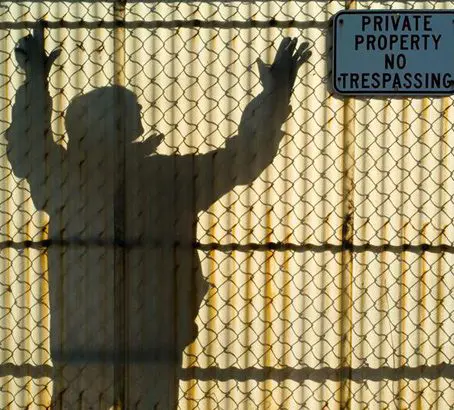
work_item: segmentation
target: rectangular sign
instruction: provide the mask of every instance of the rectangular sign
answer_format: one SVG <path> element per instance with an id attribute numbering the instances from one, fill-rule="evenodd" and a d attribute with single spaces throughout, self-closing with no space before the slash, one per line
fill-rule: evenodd
<path id="1" fill-rule="evenodd" d="M 454 12 L 414 10 L 410 11 L 403 10 L 375 11 L 342 11 L 335 15 L 334 22 L 333 86 L 335 91 L 341 94 L 354 95 L 449 95 L 454 93 Z"/>

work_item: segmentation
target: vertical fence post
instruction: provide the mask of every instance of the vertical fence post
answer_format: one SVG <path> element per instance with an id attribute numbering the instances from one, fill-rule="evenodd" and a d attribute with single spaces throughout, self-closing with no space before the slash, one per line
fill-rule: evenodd
<path id="1" fill-rule="evenodd" d="M 125 266 L 125 145 L 125 126 L 123 110 L 124 104 L 122 92 L 115 92 L 115 108 L 114 112 L 115 130 L 114 163 L 114 244 L 114 339 L 114 393 L 115 409 L 121 410 L 126 409 L 127 351 L 127 322 L 126 318 L 127 298 L 127 288 Z M 114 86 L 125 86 L 125 74 L 124 70 L 125 60 L 125 12 L 126 0 L 114 0 L 114 28 L 113 32 L 114 46 Z"/>
<path id="2" fill-rule="evenodd" d="M 340 351 L 340 363 L 341 369 L 340 380 L 340 409 L 346 409 L 350 408 L 351 393 L 351 377 L 352 329 L 352 298 L 353 266 L 354 258 L 352 245 L 354 240 L 354 188 L 355 144 L 355 104 L 354 99 L 346 98 L 344 102 L 343 111 L 343 124 L 344 124 L 342 145 L 343 151 L 343 174 L 342 191 L 343 195 L 342 214 L 342 245 L 341 266 L 342 272 L 341 276 L 340 325 L 340 334 L 341 338 Z M 345 7 L 347 10 L 356 8 L 356 0 L 345 0 Z"/>

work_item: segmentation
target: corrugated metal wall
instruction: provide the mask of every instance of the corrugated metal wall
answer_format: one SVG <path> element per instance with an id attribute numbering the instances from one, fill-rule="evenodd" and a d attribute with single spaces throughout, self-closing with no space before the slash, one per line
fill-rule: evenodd
<path id="1" fill-rule="evenodd" d="M 177 2 L 172 0 L 156 2 L 1 1 L 1 124 L 3 135 L 14 120 L 12 108 L 24 76 L 18 71 L 13 49 L 41 17 L 47 21 L 46 50 L 63 49 L 50 75 L 49 91 L 53 99 L 52 127 L 55 141 L 63 147 L 72 144 L 65 125 L 65 114 L 72 101 L 97 88 L 118 83 L 134 93 L 142 107 L 143 136 L 163 133 L 157 156 L 203 155 L 225 147 L 227 139 L 236 134 L 244 108 L 261 91 L 256 58 L 272 63 L 279 42 L 287 35 L 310 43 L 312 55 L 300 70 L 291 101 L 292 113 L 284 128 L 286 133 L 272 162 L 253 179 L 219 195 L 208 208 L 205 191 L 216 191 L 222 180 L 249 163 L 252 170 L 262 154 L 260 143 L 253 158 L 240 153 L 210 175 L 194 172 L 189 178 L 176 166 L 148 168 L 127 158 L 129 140 L 115 139 L 112 145 L 94 137 L 82 159 L 58 169 L 59 178 L 43 180 L 42 190 L 33 191 L 29 178 L 21 179 L 6 157 L 8 141 L 2 137 L 0 298 L 1 409 L 49 407 L 55 378 L 65 378 L 64 408 L 109 408 L 115 399 L 126 408 L 153 409 L 156 391 L 165 396 L 177 395 L 180 409 L 382 409 L 446 409 L 454 407 L 453 277 L 453 98 L 342 98 L 332 94 L 329 84 L 331 35 L 329 18 L 342 9 L 454 9 L 453 1 L 219 1 Z M 210 286 L 181 279 L 185 269 L 197 270 L 197 262 L 181 243 L 174 243 L 174 261 L 166 260 L 159 247 L 190 216 L 175 210 L 183 199 L 194 205 L 183 212 L 199 212 L 192 251 L 200 257 L 202 276 Z M 186 346 L 180 324 L 186 301 L 166 300 L 163 283 L 175 275 L 174 289 L 187 288 L 186 296 L 198 305 L 196 339 Z M 146 213 L 154 203 L 177 214 L 173 228 L 166 229 L 167 216 Z M 185 345 L 181 358 L 173 358 L 166 344 Z M 62 347 L 62 357 L 50 357 L 51 338 Z M 183 368 L 168 376 L 167 363 L 181 360 Z M 173 191 L 173 201 L 163 203 L 164 190 Z M 161 266 L 160 277 L 148 272 L 149 266 Z M 43 209 L 57 196 L 59 201 L 47 214 Z M 174 329 L 176 342 L 167 340 L 167 327 Z M 159 400 L 157 408 L 168 409 L 171 402 Z M 162 332 L 146 330 L 158 322 Z M 177 390 L 165 383 L 174 376 Z M 31 143 L 30 158 L 39 150 Z M 43 207 L 36 204 L 43 191 Z"/>

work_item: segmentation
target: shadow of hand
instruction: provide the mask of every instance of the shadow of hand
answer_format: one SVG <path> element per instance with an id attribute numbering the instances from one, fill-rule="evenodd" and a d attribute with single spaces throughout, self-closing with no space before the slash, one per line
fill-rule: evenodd
<path id="1" fill-rule="evenodd" d="M 45 50 L 44 41 L 44 23 L 42 20 L 37 22 L 32 34 L 30 34 L 20 39 L 14 51 L 15 57 L 19 65 L 24 71 L 28 80 L 37 77 L 44 77 L 45 80 L 49 74 L 52 65 L 61 53 L 61 49 L 54 49 L 48 56 Z"/>
<path id="2" fill-rule="evenodd" d="M 293 88 L 299 67 L 308 60 L 312 53 L 308 50 L 309 42 L 302 43 L 295 52 L 297 42 L 296 38 L 292 39 L 288 37 L 283 39 L 278 49 L 273 63 L 270 65 L 265 64 L 260 58 L 257 61 L 261 83 L 265 91 L 286 90 L 289 94 Z"/>

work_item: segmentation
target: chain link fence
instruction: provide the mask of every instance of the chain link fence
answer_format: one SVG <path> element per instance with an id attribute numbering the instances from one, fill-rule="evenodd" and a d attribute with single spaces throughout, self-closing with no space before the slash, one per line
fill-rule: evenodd
<path id="1" fill-rule="evenodd" d="M 4 1 L 0 3 L 1 114 L 1 197 L 0 350 L 0 408 L 9 409 L 64 409 L 337 409 L 446 409 L 454 407 L 453 329 L 454 245 L 453 208 L 453 98 L 340 98 L 330 90 L 332 16 L 343 9 L 454 9 L 454 1 L 171 1 L 79 2 L 69 1 Z M 289 36 L 308 43 L 312 54 L 299 70 L 290 102 L 292 108 L 275 152 L 262 140 L 255 140 L 253 150 L 233 149 L 244 113 L 262 91 L 257 59 L 272 63 L 282 39 Z M 32 132 L 46 105 L 39 93 L 27 97 L 14 49 L 42 18 L 45 22 L 46 50 L 62 49 L 50 73 L 48 88 L 52 103 L 50 144 Z M 18 146 L 24 161 L 14 164 L 12 150 L 14 126 L 24 130 Z"/>

